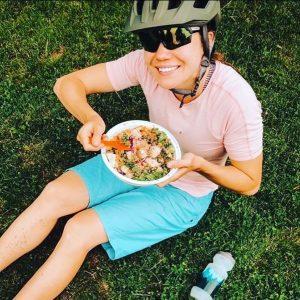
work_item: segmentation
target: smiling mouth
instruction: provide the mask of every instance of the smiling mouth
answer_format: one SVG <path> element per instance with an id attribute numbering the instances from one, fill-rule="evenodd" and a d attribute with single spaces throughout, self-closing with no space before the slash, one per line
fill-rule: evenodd
<path id="1" fill-rule="evenodd" d="M 156 68 L 160 74 L 165 75 L 170 74 L 177 70 L 180 66 L 178 65 L 174 66 L 170 66 L 162 67 L 156 67 Z"/>

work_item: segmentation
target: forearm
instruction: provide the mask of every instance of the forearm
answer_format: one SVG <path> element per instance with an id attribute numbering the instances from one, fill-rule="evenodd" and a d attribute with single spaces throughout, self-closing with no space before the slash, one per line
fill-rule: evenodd
<path id="1" fill-rule="evenodd" d="M 248 195 L 253 195 L 257 190 L 259 186 L 255 181 L 243 172 L 237 168 L 231 165 L 225 166 L 220 166 L 212 163 L 202 158 L 203 157 L 195 156 L 195 167 L 196 165 L 195 171 L 198 172 L 213 182 L 221 186 L 229 189 L 241 194 Z"/>
<path id="2" fill-rule="evenodd" d="M 58 79 L 54 87 L 54 91 L 58 98 L 67 110 L 77 119 L 83 124 L 93 116 L 98 115 L 102 119 L 97 112 L 94 111 L 92 107 L 88 104 L 86 91 L 84 85 L 80 80 L 76 78 L 72 78 L 65 76 L 59 79 Z"/>

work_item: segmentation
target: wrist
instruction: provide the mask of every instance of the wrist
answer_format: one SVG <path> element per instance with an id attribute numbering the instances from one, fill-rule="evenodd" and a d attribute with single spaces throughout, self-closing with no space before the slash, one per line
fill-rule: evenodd
<path id="1" fill-rule="evenodd" d="M 84 123 L 85 125 L 88 121 L 89 122 L 100 125 L 101 129 L 102 127 L 104 132 L 106 128 L 106 125 L 104 121 L 100 115 L 96 113 L 95 114 L 91 114 L 86 120 Z"/>
<path id="2" fill-rule="evenodd" d="M 194 171 L 198 172 L 202 171 L 202 169 L 204 165 L 204 164 L 206 161 L 203 157 L 195 155 L 193 161 L 193 167 Z"/>
<path id="3" fill-rule="evenodd" d="M 91 113 L 86 115 L 85 118 L 84 123 L 86 123 L 90 121 L 99 121 L 101 124 L 104 123 L 103 119 L 101 117 L 98 113 L 94 112 Z"/>

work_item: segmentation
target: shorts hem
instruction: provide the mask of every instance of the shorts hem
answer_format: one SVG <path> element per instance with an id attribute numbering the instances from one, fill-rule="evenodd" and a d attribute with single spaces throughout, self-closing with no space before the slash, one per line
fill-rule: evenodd
<path id="1" fill-rule="evenodd" d="M 87 206 L 84 209 L 90 208 L 91 198 L 90 189 L 88 183 L 85 179 L 85 177 L 81 175 L 80 171 L 79 171 L 75 168 L 72 167 L 67 169 L 64 172 L 64 173 L 70 171 L 71 171 L 78 175 L 80 178 L 84 183 L 87 189 L 88 193 L 88 197 L 89 197 Z"/>
<path id="2" fill-rule="evenodd" d="M 106 252 L 108 256 L 111 260 L 115 260 L 124 256 L 126 256 L 126 254 L 122 255 L 116 250 L 116 246 L 115 246 L 113 230 L 111 230 L 110 222 L 109 222 L 107 216 L 106 218 L 105 212 L 100 208 L 102 207 L 92 208 L 94 207 L 90 208 L 93 209 L 97 214 L 103 226 L 105 232 L 107 236 L 108 240 L 106 243 L 101 244 L 101 245 Z"/>

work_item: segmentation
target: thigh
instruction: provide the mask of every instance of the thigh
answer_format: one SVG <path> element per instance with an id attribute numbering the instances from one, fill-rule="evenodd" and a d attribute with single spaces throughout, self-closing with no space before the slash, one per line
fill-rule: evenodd
<path id="1" fill-rule="evenodd" d="M 82 180 L 85 184 L 88 191 L 89 199 L 88 207 L 92 207 L 105 201 L 119 194 L 128 192 L 137 188 L 124 182 L 119 179 L 107 168 L 102 159 L 100 155 L 98 155 L 74 167 L 67 169 L 74 172 L 79 175 Z"/>
<path id="2" fill-rule="evenodd" d="M 127 255 L 152 245 L 160 241 L 180 233 L 197 224 L 206 211 L 211 201 L 212 194 L 202 197 L 194 197 L 185 192 L 170 185 L 162 188 L 155 186 L 141 187 L 130 192 L 118 195 L 99 205 L 93 208 L 97 213 L 105 229 L 109 242 L 102 245 L 111 259 L 116 259 Z"/>

